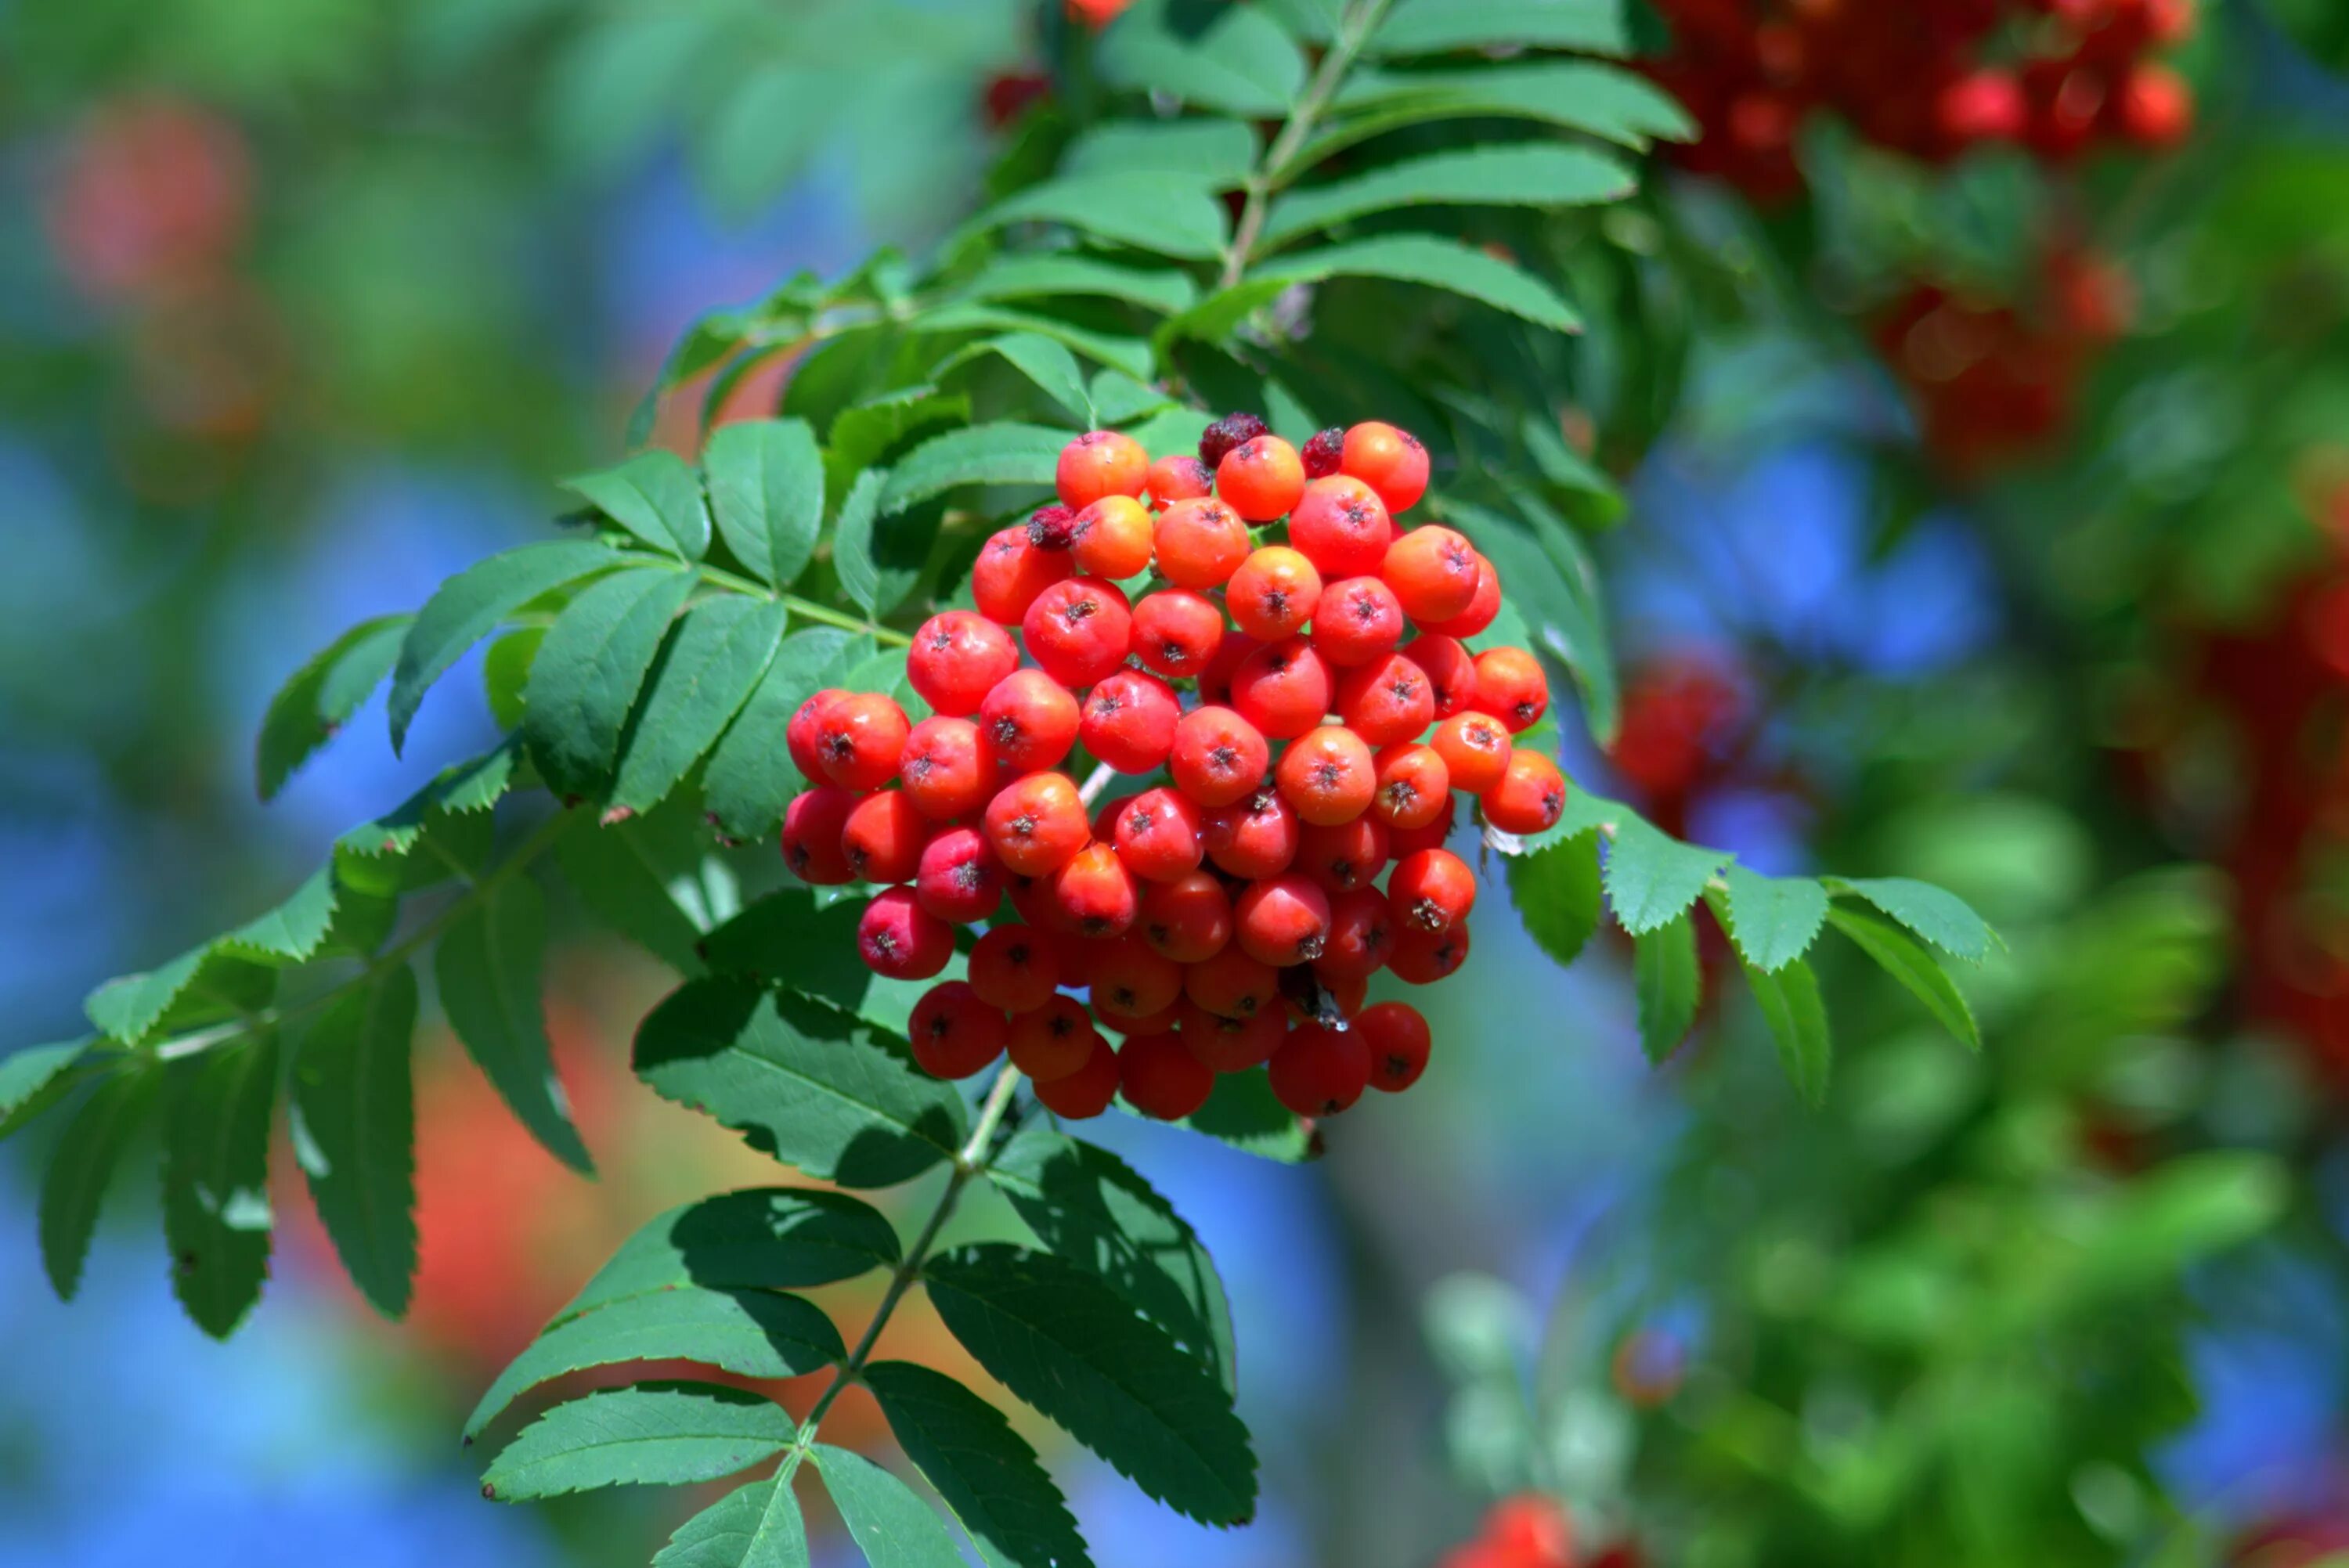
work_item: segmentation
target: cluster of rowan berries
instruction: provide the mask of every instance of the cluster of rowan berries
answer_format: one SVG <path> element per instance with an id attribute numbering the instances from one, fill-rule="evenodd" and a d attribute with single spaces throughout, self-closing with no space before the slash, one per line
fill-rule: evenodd
<path id="1" fill-rule="evenodd" d="M 1478 1537 L 1453 1550 L 1443 1561 L 1441 1568 L 1577 1568 L 1571 1522 L 1560 1505 L 1547 1496 L 1527 1493 L 1506 1499 L 1491 1507 Z"/>
<path id="2" fill-rule="evenodd" d="M 1098 1115 L 1120 1091 L 1136 1109 L 1174 1120 L 1204 1104 L 1216 1075 L 1267 1065 L 1279 1100 L 1303 1116 L 1342 1111 L 1370 1087 L 1398 1092 L 1417 1081 L 1430 1051 L 1426 1020 L 1406 1003 L 1363 1006 L 1368 980 L 1383 967 L 1412 985 L 1444 979 L 1464 960 L 1476 878 L 1444 845 L 1462 790 L 1501 831 L 1537 833 L 1559 820 L 1567 785 L 1552 759 L 1513 740 L 1545 716 L 1550 696 L 1542 665 L 1523 649 L 1466 647 L 1499 614 L 1499 576 L 1466 537 L 1448 527 L 1394 523 L 1426 490 L 1429 458 L 1418 440 L 1380 422 L 1323 431 L 1299 450 L 1238 413 L 1210 426 L 1197 454 L 1152 459 L 1130 436 L 1096 430 L 1071 441 L 1057 464 L 1059 501 L 986 541 L 971 573 L 976 611 L 947 610 L 920 626 L 908 655 L 908 681 L 934 713 L 916 723 L 886 695 L 823 690 L 789 725 L 789 750 L 813 787 L 789 804 L 781 841 L 792 872 L 812 884 L 880 884 L 858 927 L 860 955 L 878 974 L 918 981 L 941 973 L 962 925 L 988 925 L 968 954 L 968 977 L 929 990 L 910 1024 L 916 1058 L 938 1078 L 970 1077 L 1007 1052 L 1046 1105 L 1065 1117 Z M 1091 797 L 1115 775 L 1150 786 L 1097 805 Z"/>
<path id="3" fill-rule="evenodd" d="M 1804 189 L 1795 147 L 1804 119 L 1817 110 L 1839 114 L 1868 141 L 1930 161 L 1945 160 L 1984 143 L 2019 144 L 2051 162 L 2070 160 L 2102 139 L 2157 150 L 2174 147 L 2190 131 L 2195 109 L 2191 89 L 2177 73 L 2149 56 L 2186 37 L 2194 24 L 2196 0 L 1658 0 L 1676 36 L 1673 51 L 1651 70 L 1699 121 L 1702 137 L 1679 155 L 1689 167 L 1725 179 L 1760 201 L 1792 198 Z"/>

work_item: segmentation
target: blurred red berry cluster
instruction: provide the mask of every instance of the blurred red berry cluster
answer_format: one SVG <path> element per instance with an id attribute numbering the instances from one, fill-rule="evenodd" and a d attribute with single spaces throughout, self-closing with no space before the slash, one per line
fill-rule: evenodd
<path id="1" fill-rule="evenodd" d="M 1944 468 L 1958 475 L 1974 477 L 2032 452 L 2068 428 L 2089 376 L 2104 351 L 2127 333 L 2136 315 L 2136 290 L 2117 263 L 2085 247 L 2060 243 L 2048 249 L 2039 265 L 2032 295 L 2022 301 L 1979 298 L 1930 282 L 1913 285 L 1875 325 L 1876 346 L 1915 406 L 1924 446 Z"/>
<path id="2" fill-rule="evenodd" d="M 1700 648 L 1664 653 L 1641 664 L 1624 683 L 1619 730 L 1607 753 L 1638 804 L 1652 821 L 1677 835 L 1685 834 L 1689 810 L 1695 795 L 1729 777 L 1751 733 L 1754 714 L 1752 695 L 1738 667 L 1725 655 Z"/>
<path id="3" fill-rule="evenodd" d="M 1500 1501 L 1488 1511 L 1477 1537 L 1454 1550 L 1443 1559 L 1439 1568 L 1640 1568 L 1644 1560 L 1635 1545 L 1622 1542 L 1594 1555 L 1577 1557 L 1571 1521 L 1566 1510 L 1551 1498 L 1537 1493 L 1524 1493 Z"/>
<path id="4" fill-rule="evenodd" d="M 1983 143 L 2020 144 L 2050 161 L 2071 159 L 2102 139 L 2153 150 L 2175 146 L 2192 128 L 2192 91 L 2172 69 L 2149 57 L 2191 32 L 2195 0 L 1658 0 L 1676 41 L 1652 72 L 1698 119 L 1702 137 L 1679 155 L 1690 168 L 1727 180 L 1758 201 L 1791 200 L 1805 189 L 1795 145 L 1805 120 L 1817 111 L 1838 115 L 1871 143 L 1929 160 L 1943 161 Z"/>

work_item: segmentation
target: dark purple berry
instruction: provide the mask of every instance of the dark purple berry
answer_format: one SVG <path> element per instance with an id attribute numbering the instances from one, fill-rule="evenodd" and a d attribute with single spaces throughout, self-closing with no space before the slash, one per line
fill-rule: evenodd
<path id="1" fill-rule="evenodd" d="M 1309 480 L 1325 477 L 1340 472 L 1345 431 L 1341 427 L 1331 427 L 1318 433 L 1306 443 L 1300 453 L 1304 473 Z"/>
<path id="2" fill-rule="evenodd" d="M 1210 470 L 1215 469 L 1229 451 L 1268 432 L 1268 427 L 1261 418 L 1252 413 L 1234 412 L 1211 424 L 1202 435 L 1198 448 L 1201 459 Z"/>

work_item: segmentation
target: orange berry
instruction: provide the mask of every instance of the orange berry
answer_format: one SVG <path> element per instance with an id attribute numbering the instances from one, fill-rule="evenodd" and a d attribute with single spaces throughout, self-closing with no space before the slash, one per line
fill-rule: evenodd
<path id="1" fill-rule="evenodd" d="M 843 788 L 863 792 L 880 789 L 895 777 L 911 728 L 903 708 L 888 696 L 872 693 L 852 693 L 835 700 L 824 710 L 816 738 L 817 759 L 828 780 Z"/>
<path id="2" fill-rule="evenodd" d="M 1408 645 L 1407 655 L 1427 676 L 1434 700 L 1434 717 L 1439 722 L 1469 708 L 1475 688 L 1475 659 L 1462 643 L 1448 635 L 1427 634 L 1423 634 Z"/>
<path id="3" fill-rule="evenodd" d="M 1168 767 L 1177 788 L 1195 802 L 1211 809 L 1230 804 L 1253 791 L 1264 780 L 1269 762 L 1269 748 L 1262 735 L 1230 708 L 1210 706 L 1193 710 L 1178 722 Z"/>
<path id="4" fill-rule="evenodd" d="M 1139 912 L 1140 884 L 1118 857 L 1112 845 L 1096 841 L 1087 844 L 1050 876 L 1050 895 L 1070 929 L 1088 938 L 1105 939 L 1122 936 L 1133 924 Z"/>
<path id="5" fill-rule="evenodd" d="M 976 712 L 988 690 L 1020 665 L 1019 647 L 1005 630 L 975 612 L 956 610 L 936 614 L 916 632 L 907 655 L 908 684 L 940 715 L 964 717 Z"/>
<path id="6" fill-rule="evenodd" d="M 1115 584 L 1092 577 L 1075 577 L 1048 586 L 1030 604 L 1022 620 L 1022 636 L 1030 656 L 1051 677 L 1071 688 L 1091 686 L 1123 664 L 1131 645 L 1132 617 L 1128 599 Z"/>
<path id="7" fill-rule="evenodd" d="M 1016 670 L 992 688 L 981 704 L 978 721 L 981 738 L 993 756 L 999 773 L 1014 777 L 1048 770 L 1062 761 L 1074 745 L 1081 722 L 1080 707 L 1073 694 L 1040 669 Z"/>
<path id="8" fill-rule="evenodd" d="M 1489 788 L 1480 798 L 1486 821 L 1495 828 L 1520 836 L 1539 833 L 1555 825 L 1562 814 L 1567 794 L 1567 784 L 1553 760 L 1538 752 L 1519 749 L 1513 752 L 1500 781 Z"/>
<path id="9" fill-rule="evenodd" d="M 844 827 L 861 799 L 855 792 L 830 784 L 822 784 L 792 799 L 786 807 L 781 834 L 781 851 L 788 868 L 799 880 L 813 886 L 843 885 L 855 879 L 842 845 Z"/>
<path id="10" fill-rule="evenodd" d="M 1405 614 L 1419 624 L 1439 624 L 1465 614 L 1475 600 L 1480 578 L 1479 556 L 1467 539 L 1452 529 L 1429 525 L 1409 531 L 1389 548 L 1380 575 L 1395 594 Z"/>
<path id="11" fill-rule="evenodd" d="M 1268 739 L 1294 739 L 1319 726 L 1330 708 L 1332 683 L 1329 665 L 1303 637 L 1292 637 L 1260 646 L 1245 658 L 1230 678 L 1230 707 Z"/>
<path id="12" fill-rule="evenodd" d="M 1469 928 L 1464 920 L 1441 932 L 1428 932 L 1406 927 L 1397 931 L 1393 951 L 1387 961 L 1390 971 L 1409 985 L 1429 985 L 1444 980 L 1458 971 L 1469 954 Z"/>
<path id="13" fill-rule="evenodd" d="M 1154 525 L 1154 543 L 1158 569 L 1174 586 L 1200 591 L 1224 585 L 1251 552 L 1247 527 L 1233 507 L 1215 499 L 1174 501 L 1161 513 Z"/>
<path id="14" fill-rule="evenodd" d="M 1350 822 L 1325 827 L 1307 825 L 1301 831 L 1296 867 L 1333 894 L 1371 885 L 1386 865 L 1390 851 L 1390 831 L 1386 824 L 1367 812 Z"/>
<path id="15" fill-rule="evenodd" d="M 1249 1019 L 1232 1019 L 1213 1014 L 1187 1000 L 1176 1009 L 1182 1043 L 1193 1058 L 1217 1073 L 1246 1071 L 1265 1063 L 1285 1040 L 1288 1027 L 1280 1009 L 1268 1007 Z"/>
<path id="16" fill-rule="evenodd" d="M 1406 627 L 1402 608 L 1393 592 L 1380 578 L 1364 576 L 1344 580 L 1327 585 L 1319 603 L 1311 635 L 1312 645 L 1332 666 L 1348 667 L 1370 663 L 1395 650 Z"/>
<path id="17" fill-rule="evenodd" d="M 997 786 L 997 760 L 977 725 L 969 719 L 939 716 L 926 719 L 913 727 L 900 758 L 899 779 L 905 793 L 924 816 L 938 821 L 952 820 L 982 810 Z"/>
<path id="18" fill-rule="evenodd" d="M 1081 1069 L 1091 1058 L 1101 1039 L 1084 1006 L 1071 997 L 1053 995 L 1035 1009 L 1018 1014 L 1009 1021 L 1007 1044 L 1012 1065 L 1039 1085 L 1064 1078 Z"/>
<path id="19" fill-rule="evenodd" d="M 1443 849 L 1417 851 L 1396 864 L 1385 895 L 1399 928 L 1433 933 L 1447 930 L 1469 915 L 1476 897 L 1476 878 L 1467 863 Z"/>
<path id="20" fill-rule="evenodd" d="M 1257 549 L 1244 561 L 1226 586 L 1226 604 L 1240 632 L 1261 641 L 1273 642 L 1296 634 L 1310 621 L 1322 592 L 1322 581 L 1312 562 L 1296 549 L 1277 545 Z"/>
<path id="21" fill-rule="evenodd" d="M 986 809 L 983 820 L 988 841 L 1008 870 L 1022 877 L 1044 877 L 1070 862 L 1091 840 L 1090 825 L 1075 783 L 1061 773 L 1040 772 L 1027 776 L 998 793 Z"/>
<path id="22" fill-rule="evenodd" d="M 1475 655 L 1475 686 L 1469 707 L 1499 718 L 1514 735 L 1522 733 L 1539 721 L 1548 707 L 1549 696 L 1547 677 L 1537 659 L 1526 649 L 1497 646 Z"/>
<path id="23" fill-rule="evenodd" d="M 843 828 L 842 848 L 855 881 L 883 884 L 912 881 L 919 868 L 922 853 L 930 835 L 930 823 L 908 795 L 900 789 L 869 795 L 851 811 Z"/>
<path id="24" fill-rule="evenodd" d="M 1323 953 L 1313 961 L 1316 975 L 1327 980 L 1365 980 L 1383 966 L 1393 947 L 1395 929 L 1387 896 L 1371 886 L 1331 895 L 1330 933 Z"/>
<path id="25" fill-rule="evenodd" d="M 1146 490 L 1151 498 L 1161 509 L 1177 500 L 1204 499 L 1213 494 L 1214 472 L 1195 455 L 1179 454 L 1162 458 L 1151 465 L 1146 479 Z"/>
<path id="26" fill-rule="evenodd" d="M 1120 1078 L 1117 1056 L 1106 1040 L 1094 1033 L 1090 1055 L 1080 1068 L 1066 1076 L 1032 1084 L 1036 1099 L 1056 1116 L 1067 1119 L 1089 1119 L 1104 1113 L 1119 1090 Z"/>
<path id="27" fill-rule="evenodd" d="M 1358 1101 L 1367 1087 L 1371 1070 L 1367 1049 L 1352 1029 L 1337 1031 L 1309 1024 L 1295 1027 L 1268 1065 L 1270 1085 L 1282 1105 L 1299 1116 L 1316 1117 L 1340 1114 Z"/>
<path id="28" fill-rule="evenodd" d="M 1095 1006 L 1130 1019 L 1142 1019 L 1173 1007 L 1182 996 L 1184 975 L 1182 965 L 1152 949 L 1140 936 L 1128 935 L 1112 943 L 1094 963 L 1090 989 Z"/>
<path id="29" fill-rule="evenodd" d="M 1426 491 L 1431 466 L 1426 449 L 1414 437 L 1390 425 L 1373 421 L 1357 425 L 1347 430 L 1341 451 L 1341 471 L 1367 482 L 1380 496 L 1392 513 L 1401 513 L 1415 504 Z"/>
<path id="30" fill-rule="evenodd" d="M 1226 631 L 1223 614 L 1212 600 L 1185 589 L 1171 589 L 1145 595 L 1133 609 L 1132 650 L 1145 666 L 1170 679 L 1200 676 L 1222 647 Z"/>
<path id="31" fill-rule="evenodd" d="M 1413 739 L 1424 733 L 1434 718 L 1435 698 L 1426 675 L 1413 659 L 1402 654 L 1393 654 L 1343 672 L 1336 686 L 1337 710 L 1345 724 L 1370 744 L 1379 746 Z"/>
<path id="32" fill-rule="evenodd" d="M 1129 437 L 1116 432 L 1095 430 L 1079 436 L 1061 449 L 1056 468 L 1056 488 L 1062 504 L 1081 510 L 1108 496 L 1140 497 L 1150 468 L 1148 456 L 1140 444 Z"/>
<path id="33" fill-rule="evenodd" d="M 1272 965 L 1256 959 L 1236 944 L 1185 967 L 1185 995 L 1204 1009 L 1221 1017 L 1248 1018 L 1275 1006 L 1279 995 L 1279 975 Z"/>
<path id="34" fill-rule="evenodd" d="M 911 888 L 893 886 L 871 900 L 860 918 L 856 939 L 859 956 L 873 972 L 892 979 L 926 980 L 938 974 L 955 951 L 951 926 L 921 908 Z"/>
<path id="35" fill-rule="evenodd" d="M 922 850 L 914 880 L 917 899 L 926 910 L 950 923 L 968 924 L 992 917 L 1002 903 L 1005 872 L 982 833 L 968 826 L 951 826 L 937 834 Z"/>
<path id="36" fill-rule="evenodd" d="M 1303 965 L 1323 956 L 1330 931 L 1331 909 L 1330 897 L 1309 878 L 1294 872 L 1250 883 L 1234 903 L 1236 943 L 1247 956 L 1277 968 Z"/>
<path id="37" fill-rule="evenodd" d="M 1196 804 L 1174 789 L 1158 787 L 1114 804 L 1111 833 L 1121 859 L 1136 876 L 1152 882 L 1172 882 L 1185 880 L 1200 866 L 1205 854 L 1203 837 L 1205 815 Z"/>
<path id="38" fill-rule="evenodd" d="M 1005 1050 L 1009 1025 L 1003 1013 L 982 1000 L 966 981 L 948 981 L 933 987 L 917 1001 L 909 1018 L 907 1036 L 916 1061 L 934 1078 L 952 1080 L 972 1077 L 994 1062 Z"/>
<path id="39" fill-rule="evenodd" d="M 1376 573 L 1381 567 L 1395 533 L 1388 508 L 1372 489 L 1359 479 L 1341 475 L 1311 480 L 1294 510 L 1288 526 L 1290 544 L 1307 557 L 1325 581 Z"/>
<path id="40" fill-rule="evenodd" d="M 1213 1089 L 1216 1073 L 1194 1056 L 1175 1032 L 1137 1035 L 1126 1041 L 1119 1057 L 1121 1089 L 1126 1100 L 1135 1110 L 1162 1120 L 1179 1120 L 1198 1110 Z"/>
<path id="41" fill-rule="evenodd" d="M 1221 871 L 1231 876 L 1254 879 L 1276 875 L 1288 868 L 1297 854 L 1301 825 L 1294 809 L 1275 789 L 1258 789 L 1245 799 L 1205 815 L 1201 836 L 1206 853 Z"/>
<path id="42" fill-rule="evenodd" d="M 1476 557 L 1478 574 L 1475 593 L 1467 608 L 1456 616 L 1437 622 L 1417 617 L 1422 633 L 1459 639 L 1475 636 L 1485 631 L 1497 617 L 1502 603 L 1502 592 L 1496 567 L 1479 552 Z"/>
<path id="43" fill-rule="evenodd" d="M 1424 1072 L 1431 1050 L 1431 1031 L 1425 1016 L 1407 1003 L 1391 1000 L 1365 1009 L 1354 1020 L 1354 1031 L 1361 1036 L 1371 1063 L 1370 1087 L 1389 1093 L 1400 1093 L 1411 1088 Z M 1568 1562 L 1569 1558 L 1562 1549 L 1557 1553 L 1535 1560 L 1557 1563 Z"/>
<path id="44" fill-rule="evenodd" d="M 1217 492 L 1248 522 L 1261 524 L 1279 519 L 1293 510 L 1303 493 L 1306 482 L 1301 459 L 1295 448 L 1280 438 L 1268 434 L 1256 437 L 1227 452 L 1216 466 Z"/>
<path id="45" fill-rule="evenodd" d="M 1438 818 L 1449 801 L 1451 787 L 1448 769 L 1440 753 L 1428 745 L 1401 742 L 1382 749 L 1373 758 L 1377 784 L 1370 810 L 1394 829 L 1405 830 L 1427 827 Z"/>
<path id="46" fill-rule="evenodd" d="M 1049 936 L 1032 927 L 1017 924 L 996 925 L 979 937 L 968 960 L 968 977 L 977 993 L 991 1005 L 1011 1012 L 1026 1012 L 1042 1006 L 1059 986 L 1060 964 L 1057 945 Z"/>
<path id="47" fill-rule="evenodd" d="M 1453 716 L 1437 727 L 1431 743 L 1445 762 L 1453 789 L 1480 795 L 1501 779 L 1512 752 L 1511 738 L 1505 725 L 1491 715 L 1472 712 Z"/>
<path id="48" fill-rule="evenodd" d="M 988 537 L 973 566 L 971 581 L 975 603 L 985 617 L 1005 626 L 1019 626 L 1030 604 L 1046 587 L 1074 573 L 1073 561 L 1068 552 L 1046 550 L 1035 543 L 1025 525 L 1005 529 Z"/>
<path id="49" fill-rule="evenodd" d="M 1196 965 L 1225 950 L 1232 934 L 1230 899 L 1221 882 L 1208 872 L 1194 871 L 1174 881 L 1145 886 L 1137 926 L 1143 938 L 1154 950 L 1181 965 Z"/>
<path id="50" fill-rule="evenodd" d="M 1293 742 L 1281 758 L 1275 774 L 1279 789 L 1306 822 L 1329 827 L 1348 821 L 1368 810 L 1378 785 L 1373 755 L 1361 738 L 1341 726 L 1324 726 Z"/>
<path id="51" fill-rule="evenodd" d="M 1132 577 L 1148 570 L 1152 561 L 1154 521 L 1149 511 L 1138 500 L 1122 494 L 1103 497 L 1080 511 L 1072 525 L 1071 552 L 1080 570 L 1086 574 L 1113 582 Z"/>

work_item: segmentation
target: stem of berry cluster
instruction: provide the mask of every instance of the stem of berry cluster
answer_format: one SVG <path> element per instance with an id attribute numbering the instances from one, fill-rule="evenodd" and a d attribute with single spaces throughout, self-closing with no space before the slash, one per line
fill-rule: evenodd
<path id="1" fill-rule="evenodd" d="M 1081 803 L 1090 810 L 1114 777 L 1114 770 L 1106 763 L 1101 763 L 1081 787 L 1079 791 Z"/>

